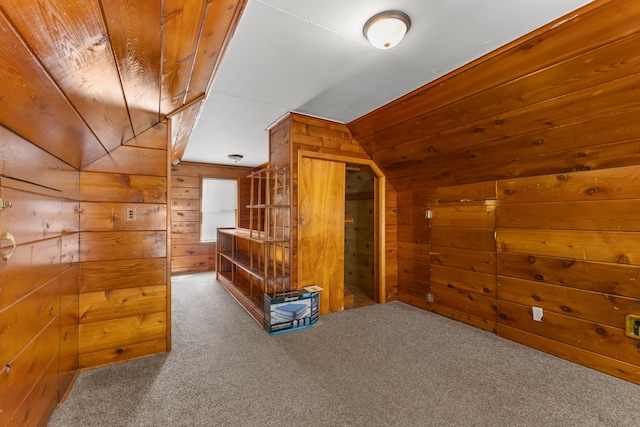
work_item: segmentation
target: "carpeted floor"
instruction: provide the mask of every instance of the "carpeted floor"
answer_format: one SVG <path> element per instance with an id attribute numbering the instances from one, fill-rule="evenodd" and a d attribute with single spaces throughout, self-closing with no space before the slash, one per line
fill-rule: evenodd
<path id="1" fill-rule="evenodd" d="M 324 316 L 312 328 L 271 337 L 262 330 L 209 274 L 173 277 L 173 352 L 82 372 L 66 401 L 57 407 L 49 426 L 377 426 L 640 426 L 640 387 L 520 345 L 475 328 L 396 302 L 365 307 Z"/>

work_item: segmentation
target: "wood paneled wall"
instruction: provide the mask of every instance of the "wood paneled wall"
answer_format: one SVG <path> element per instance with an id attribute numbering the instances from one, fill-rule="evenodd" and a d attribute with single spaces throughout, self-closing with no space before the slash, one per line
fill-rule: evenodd
<path id="1" fill-rule="evenodd" d="M 167 124 L 160 124 L 133 141 L 86 167 L 80 174 L 80 248 L 79 361 L 82 368 L 93 367 L 166 351 L 170 345 L 169 313 L 170 307 L 170 291 L 167 275 L 168 246 L 167 241 L 167 175 L 169 162 Z"/>
<path id="2" fill-rule="evenodd" d="M 12 207 L 0 213 L 0 234 L 8 232 L 15 236 L 18 248 L 9 260 L 0 259 L 0 426 L 39 425 L 47 420 L 50 414 L 72 384 L 78 369 L 78 256 L 79 252 L 78 213 L 79 172 L 73 168 L 0 126 L 0 197 L 13 203 Z M 4 256 L 11 251 L 9 240 L 0 240 L 0 250 Z"/>
<path id="3" fill-rule="evenodd" d="M 640 314 L 640 227 L 638 220 L 640 201 L 640 166 L 526 178 L 498 182 L 497 240 L 498 256 L 498 335 L 589 365 L 605 372 L 640 383 L 640 341 L 625 336 L 625 317 L 629 314 Z M 532 321 L 531 306 L 541 307 L 544 311 L 543 322 Z"/>
<path id="4" fill-rule="evenodd" d="M 352 159 L 356 163 L 360 160 L 371 160 L 367 154 L 345 125 L 295 113 L 291 113 L 276 124 L 270 130 L 270 165 L 280 167 L 289 166 L 291 171 L 291 187 L 293 191 L 291 198 L 291 222 L 292 226 L 291 237 L 292 241 L 291 278 L 293 286 L 297 286 L 298 268 L 297 248 L 296 244 L 298 239 L 297 230 L 298 219 L 297 200 L 298 172 L 298 154 L 301 150 L 309 152 L 321 153 L 329 156 L 334 155 L 342 159 Z M 385 234 L 385 297 L 380 299 L 387 301 L 397 299 L 398 294 L 396 269 L 397 263 L 397 256 L 396 245 L 397 237 L 395 220 L 396 192 L 393 186 L 387 183 L 385 187 L 385 220 L 384 230 Z"/>
<path id="5" fill-rule="evenodd" d="M 597 1 L 515 42 L 348 125 L 360 142 L 398 190 L 398 217 L 400 298 L 404 301 L 477 326 L 496 331 L 499 335 L 640 384 L 640 341 L 624 336 L 623 325 L 626 313 L 639 313 L 637 279 L 638 230 L 631 218 L 636 210 L 640 158 L 637 120 L 640 116 L 640 57 L 636 46 L 640 45 L 640 4 L 622 0 Z M 544 308 L 543 322 L 532 319 L 532 306 Z M 426 210 L 431 209 L 433 218 L 426 219 Z"/>
<path id="6" fill-rule="evenodd" d="M 201 178 L 215 178 L 238 179 L 238 189 L 239 227 L 249 227 L 249 213 L 246 207 L 250 202 L 250 180 L 247 176 L 253 168 L 204 164 L 189 162 L 182 162 L 172 167 L 171 191 L 171 236 L 172 246 L 171 273 L 176 274 L 192 272 L 215 271 L 216 267 L 216 242 L 200 242 Z"/>

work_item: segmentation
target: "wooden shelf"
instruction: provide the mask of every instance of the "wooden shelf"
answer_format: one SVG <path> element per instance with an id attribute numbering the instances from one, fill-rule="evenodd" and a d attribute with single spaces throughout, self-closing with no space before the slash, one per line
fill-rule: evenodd
<path id="1" fill-rule="evenodd" d="M 272 294 L 291 290 L 289 276 L 290 260 L 290 237 L 289 174 L 287 169 L 272 169 L 268 168 L 253 172 L 248 176 L 252 179 L 251 202 L 247 207 L 250 211 L 250 224 L 252 228 L 218 228 L 217 251 L 217 277 L 222 286 L 262 325 L 263 318 L 264 293 Z"/>

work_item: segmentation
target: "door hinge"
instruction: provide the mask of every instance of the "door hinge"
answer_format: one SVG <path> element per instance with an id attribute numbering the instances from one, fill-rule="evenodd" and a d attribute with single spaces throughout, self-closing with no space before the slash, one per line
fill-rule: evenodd
<path id="1" fill-rule="evenodd" d="M 12 207 L 12 202 L 7 200 L 1 199 L 0 197 L 0 211 L 7 209 Z"/>

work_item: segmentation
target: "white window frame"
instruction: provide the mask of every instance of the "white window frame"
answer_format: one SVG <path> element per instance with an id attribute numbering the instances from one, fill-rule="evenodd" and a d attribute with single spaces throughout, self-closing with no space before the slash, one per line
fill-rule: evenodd
<path id="1" fill-rule="evenodd" d="M 205 177 L 201 177 L 201 183 L 200 212 L 201 216 L 200 227 L 200 242 L 217 242 L 217 228 L 222 227 L 237 227 L 238 219 L 238 179 L 232 179 Z"/>

